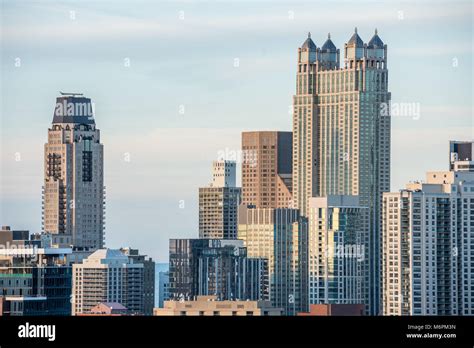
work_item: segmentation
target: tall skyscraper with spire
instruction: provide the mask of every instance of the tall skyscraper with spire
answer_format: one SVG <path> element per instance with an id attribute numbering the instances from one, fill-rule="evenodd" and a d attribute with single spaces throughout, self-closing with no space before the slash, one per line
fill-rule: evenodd
<path id="1" fill-rule="evenodd" d="M 387 47 L 376 33 L 368 43 L 364 43 L 356 31 L 344 46 L 344 65 L 340 68 L 340 50 L 336 48 L 329 35 L 322 47 L 317 47 L 310 35 L 298 50 L 296 93 L 293 100 L 293 198 L 295 207 L 300 209 L 302 216 L 308 216 L 308 204 L 311 197 L 334 195 L 346 195 L 359 196 L 360 206 L 369 208 L 370 222 L 369 232 L 364 239 L 364 245 L 369 258 L 366 271 L 366 300 L 371 314 L 379 314 L 380 290 L 380 214 L 382 193 L 390 190 L 390 94 L 388 90 Z"/>
<path id="2" fill-rule="evenodd" d="M 96 249 L 104 247 L 104 225 L 105 193 L 103 173 L 103 146 L 100 142 L 100 131 L 96 128 L 92 106 L 91 99 L 83 97 L 82 94 L 63 94 L 57 99 L 51 128 L 48 129 L 48 140 L 44 148 L 43 222 L 43 231 L 51 234 L 55 243 L 65 245 L 70 244 L 75 247 Z"/>

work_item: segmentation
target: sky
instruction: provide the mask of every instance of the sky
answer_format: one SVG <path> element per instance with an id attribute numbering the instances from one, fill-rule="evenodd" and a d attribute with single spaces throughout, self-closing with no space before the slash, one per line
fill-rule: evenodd
<path id="1" fill-rule="evenodd" d="M 41 187 L 43 183 L 43 148 L 59 91 L 83 93 L 94 101 L 96 125 L 100 130 L 105 153 L 106 214 L 106 247 L 131 246 L 161 262 L 168 262 L 168 238 L 198 238 L 198 189 L 211 181 L 211 163 L 223 153 L 230 159 L 238 157 L 242 130 L 291 130 L 290 106 L 295 92 L 297 50 L 309 33 L 320 48 L 330 31 L 332 40 L 341 51 L 356 27 L 363 41 L 368 43 L 376 28 L 388 49 L 389 88 L 394 106 L 404 106 L 407 112 L 392 115 L 391 189 L 397 191 L 409 181 L 423 179 L 426 171 L 448 169 L 448 140 L 470 140 L 474 138 L 473 115 L 473 3 L 469 1 L 255 1 L 22 1 L 0 0 L 1 37 L 0 146 L 0 224 L 37 232 L 41 231 Z"/>

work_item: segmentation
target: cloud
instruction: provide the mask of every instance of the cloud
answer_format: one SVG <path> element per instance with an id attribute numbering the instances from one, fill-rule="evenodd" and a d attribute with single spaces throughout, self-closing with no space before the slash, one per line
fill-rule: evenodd
<path id="1" fill-rule="evenodd" d="M 193 10 L 184 10 L 184 19 L 180 19 L 179 10 L 168 11 L 161 15 L 155 4 L 150 2 L 143 3 L 141 14 L 130 16 L 104 13 L 96 10 L 75 5 L 63 5 L 52 2 L 36 7 L 37 20 L 34 25 L 28 22 L 18 25 L 15 20 L 16 17 L 22 18 L 20 13 L 31 10 L 30 6 L 23 6 L 23 11 L 5 11 L 3 18 L 6 22 L 2 28 L 2 41 L 7 42 L 21 41 L 34 43 L 38 40 L 53 42 L 67 37 L 70 42 L 85 41 L 123 40 L 128 38 L 179 39 L 201 39 L 212 36 L 221 36 L 228 39 L 227 33 L 264 34 L 275 36 L 291 32 L 300 33 L 302 27 L 318 32 L 353 23 L 382 23 L 386 26 L 398 26 L 403 23 L 426 22 L 444 19 L 455 20 L 462 17 L 470 17 L 472 9 L 469 3 L 459 3 L 455 6 L 447 6 L 448 3 L 417 3 L 413 4 L 388 2 L 382 3 L 353 4 L 346 2 L 335 3 L 331 5 L 319 3 L 315 8 L 308 7 L 308 3 L 279 3 L 274 10 L 265 5 L 265 11 L 251 10 L 241 3 L 240 13 L 234 13 L 233 8 L 224 3 L 215 4 L 213 11 L 206 12 Z M 70 19 L 70 10 L 75 10 L 75 20 Z M 155 17 L 150 18 L 150 13 L 158 13 Z M 47 22 L 40 17 L 50 18 Z M 3 5 L 8 9 L 9 3 Z"/>

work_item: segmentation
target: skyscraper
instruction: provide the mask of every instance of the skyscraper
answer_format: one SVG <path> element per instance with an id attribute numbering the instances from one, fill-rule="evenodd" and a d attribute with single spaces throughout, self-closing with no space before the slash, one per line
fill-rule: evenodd
<path id="1" fill-rule="evenodd" d="M 76 247 L 97 249 L 104 246 L 104 228 L 105 192 L 103 173 L 103 146 L 100 142 L 100 132 L 96 127 L 93 114 L 91 99 L 75 94 L 63 95 L 57 98 L 52 124 L 48 131 L 48 141 L 44 147 L 43 225 L 43 231 L 49 233 L 60 240 L 60 244 L 71 244 Z"/>
<path id="2" fill-rule="evenodd" d="M 211 239 L 235 239 L 237 235 L 237 211 L 240 200 L 240 188 L 235 187 L 236 167 L 236 163 L 232 161 L 226 161 L 222 160 L 213 162 L 213 179 L 211 184 L 207 187 L 199 188 L 199 237 Z"/>
<path id="3" fill-rule="evenodd" d="M 308 305 L 307 238 L 307 219 L 300 216 L 298 209 L 282 208 L 258 208 L 241 205 L 239 211 L 238 238 L 242 239 L 250 257 L 267 259 L 269 264 L 270 298 L 273 306 L 283 308 L 286 315 L 294 315 L 298 312 L 308 310 Z"/>
<path id="4" fill-rule="evenodd" d="M 96 251 L 81 263 L 73 264 L 72 315 L 85 314 L 89 313 L 92 308 L 101 302 L 110 302 L 119 303 L 127 308 L 131 314 L 145 314 L 144 283 L 144 263 L 134 263 L 132 259 L 119 250 L 111 249 L 101 249 Z"/>
<path id="5" fill-rule="evenodd" d="M 426 183 L 412 183 L 399 192 L 383 193 L 383 315 L 474 315 L 474 264 L 472 251 L 474 247 L 474 171 L 451 171 L 449 172 L 427 172 Z"/>
<path id="6" fill-rule="evenodd" d="M 368 223 L 367 208 L 361 207 L 357 196 L 330 196 L 326 197 L 311 198 L 309 203 L 309 256 L 308 260 L 309 268 L 309 304 L 365 304 L 368 283 L 367 260 L 366 250 L 362 239 L 367 235 Z"/>
<path id="7" fill-rule="evenodd" d="M 221 300 L 268 300 L 268 260 L 261 258 L 253 258 L 247 257 L 247 251 L 241 240 L 207 239 L 170 239 L 170 253 L 169 290 L 170 298 L 174 300 L 194 299 L 194 297 L 204 295 L 215 295 Z"/>
<path id="8" fill-rule="evenodd" d="M 242 151 L 243 155 L 242 168 L 242 204 L 248 205 L 250 204 L 260 208 L 287 208 L 292 207 L 292 132 L 266 131 L 242 132 Z"/>
<path id="9" fill-rule="evenodd" d="M 142 294 L 143 300 L 143 313 L 146 315 L 152 315 L 155 302 L 155 263 L 152 258 L 148 258 L 144 255 L 140 254 L 138 249 L 133 249 L 128 247 L 126 248 L 121 248 L 120 251 L 136 264 L 143 264 L 143 290 Z"/>
<path id="10" fill-rule="evenodd" d="M 296 93 L 293 99 L 293 197 L 295 208 L 300 209 L 302 215 L 307 216 L 310 197 L 334 195 L 348 195 L 359 196 L 360 206 L 369 207 L 370 227 L 364 243 L 369 257 L 369 273 L 371 277 L 370 295 L 366 300 L 371 314 L 378 314 L 380 298 L 379 259 L 381 197 L 383 192 L 389 191 L 390 183 L 390 96 L 388 90 L 387 47 L 376 33 L 366 45 L 356 31 L 344 47 L 344 66 L 340 68 L 340 52 L 329 37 L 319 49 L 309 35 L 298 52 Z"/>

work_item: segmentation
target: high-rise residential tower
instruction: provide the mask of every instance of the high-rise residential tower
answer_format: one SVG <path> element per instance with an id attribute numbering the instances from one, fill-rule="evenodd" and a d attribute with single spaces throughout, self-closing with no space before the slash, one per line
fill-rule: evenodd
<path id="1" fill-rule="evenodd" d="M 207 187 L 199 188 L 199 237 L 213 239 L 235 239 L 237 236 L 237 211 L 240 200 L 240 188 L 235 187 L 236 169 L 236 163 L 233 161 L 227 161 L 222 160 L 213 162 L 213 182 Z"/>
<path id="2" fill-rule="evenodd" d="M 240 205 L 239 213 L 238 238 L 244 241 L 249 257 L 263 258 L 268 260 L 268 264 L 270 284 L 270 299 L 273 306 L 283 308 L 285 315 L 294 315 L 298 312 L 308 310 L 308 254 L 307 242 L 308 224 L 306 218 L 301 217 L 297 209 L 283 208 L 256 208 L 252 206 Z"/>
<path id="3" fill-rule="evenodd" d="M 309 253 L 308 257 L 309 273 L 309 304 L 365 304 L 368 282 L 367 265 L 368 261 L 362 238 L 367 235 L 368 223 L 367 208 L 361 207 L 357 196 L 330 196 L 324 197 L 311 198 L 309 202 Z"/>
<path id="4" fill-rule="evenodd" d="M 293 206 L 291 193 L 292 189 L 292 132 L 266 131 L 242 132 L 242 151 L 243 155 L 242 168 L 242 204 L 249 205 L 253 205 L 259 208 L 288 208 Z"/>
<path id="5" fill-rule="evenodd" d="M 368 207 L 370 223 L 369 232 L 364 242 L 369 260 L 369 273 L 371 277 L 370 293 L 366 301 L 372 314 L 379 314 L 380 293 L 379 261 L 380 233 L 380 214 L 382 193 L 390 189 L 390 94 L 388 90 L 387 48 L 376 32 L 368 43 L 364 43 L 356 31 L 344 47 L 344 66 L 340 67 L 340 53 L 329 36 L 322 47 L 317 47 L 309 35 L 298 52 L 296 92 L 293 100 L 293 197 L 295 208 L 300 209 L 302 215 L 307 216 L 310 197 L 334 195 L 348 195 L 359 196 L 360 206 Z"/>
<path id="6" fill-rule="evenodd" d="M 247 256 L 247 250 L 243 245 L 243 241 L 239 240 L 211 239 L 170 239 L 169 297 L 173 300 L 193 300 L 196 296 L 207 295 L 215 295 L 221 300 L 268 300 L 268 260 L 261 258 L 252 258 Z"/>
<path id="7" fill-rule="evenodd" d="M 71 244 L 75 247 L 96 249 L 104 246 L 104 228 L 105 192 L 103 173 L 103 146 L 100 141 L 100 133 L 95 124 L 91 100 L 76 94 L 64 95 L 57 98 L 52 124 L 48 131 L 48 140 L 44 148 L 43 222 L 43 231 L 52 234 L 58 244 Z"/>
<path id="8" fill-rule="evenodd" d="M 406 189 L 391 193 L 383 193 L 383 272 L 383 315 L 474 315 L 474 261 L 472 257 L 474 246 L 474 171 L 464 171 L 428 172 L 424 183 L 419 182 L 407 184 Z"/>
<path id="9" fill-rule="evenodd" d="M 112 249 L 101 249 L 96 251 L 81 263 L 73 264 L 72 311 L 72 315 L 77 315 L 90 313 L 90 310 L 100 302 L 110 302 L 119 303 L 127 308 L 130 313 L 135 314 L 146 314 L 145 310 L 144 281 L 144 263 L 135 263 L 133 258 L 126 255 L 120 250 Z"/>

